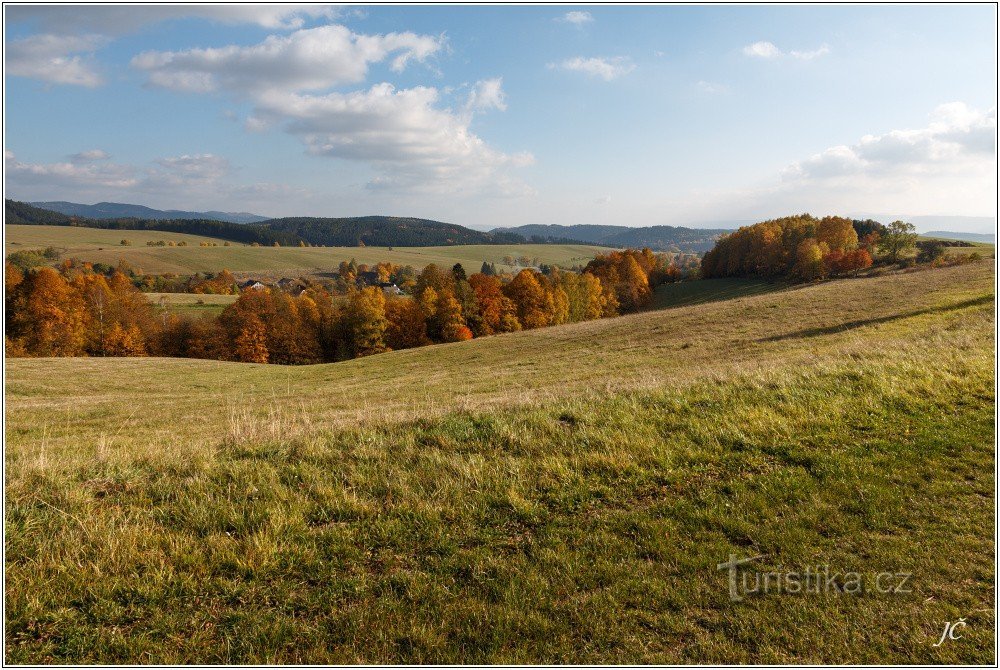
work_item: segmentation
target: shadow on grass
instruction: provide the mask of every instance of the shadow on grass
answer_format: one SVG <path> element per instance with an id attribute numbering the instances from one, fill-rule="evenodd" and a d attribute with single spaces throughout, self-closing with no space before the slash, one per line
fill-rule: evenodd
<path id="1" fill-rule="evenodd" d="M 917 310 L 888 316 L 858 320 L 832 326 L 806 329 L 789 333 L 762 338 L 756 341 L 761 343 L 814 337 L 841 332 L 872 325 L 876 325 L 913 317 L 930 314 L 939 314 L 987 304 L 993 304 L 995 296 L 988 294 L 979 297 L 947 305 Z"/>

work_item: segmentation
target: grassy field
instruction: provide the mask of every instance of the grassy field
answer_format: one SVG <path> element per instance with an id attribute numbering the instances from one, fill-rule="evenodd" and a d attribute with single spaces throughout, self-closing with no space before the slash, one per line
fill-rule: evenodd
<path id="1" fill-rule="evenodd" d="M 158 359 L 7 360 L 6 641 L 8 663 L 289 663 L 531 663 L 994 663 L 994 276 L 991 263 L 834 282 L 604 320 L 301 368 Z M 822 594 L 770 593 L 732 602 L 720 564 L 731 555 L 757 558 L 757 570 L 803 571 L 807 565 L 864 575 L 865 593 L 848 593 L 842 578 Z M 878 593 L 870 580 L 880 572 L 911 574 L 902 593 Z M 966 620 L 964 638 L 935 647 L 945 621 Z"/>
<path id="2" fill-rule="evenodd" d="M 223 311 L 225 307 L 233 303 L 238 299 L 239 295 L 192 294 L 180 293 L 146 293 L 147 298 L 155 307 L 174 313 L 192 316 L 209 315 L 217 315 Z"/>
<path id="3" fill-rule="evenodd" d="M 535 244 L 513 245 L 464 245 L 437 247 L 396 247 L 391 250 L 381 247 L 251 247 L 233 243 L 228 247 L 222 246 L 222 241 L 190 235 L 139 231 L 109 231 L 76 227 L 6 225 L 6 253 L 20 249 L 35 249 L 50 246 L 63 250 L 62 256 L 115 265 L 122 259 L 148 273 L 160 274 L 165 273 L 191 274 L 197 272 L 215 272 L 225 269 L 235 272 L 262 273 L 291 276 L 336 270 L 340 262 L 354 258 L 359 263 L 373 264 L 384 261 L 421 268 L 431 263 L 449 267 L 461 262 L 469 272 L 478 271 L 483 261 L 491 261 L 501 268 L 505 256 L 537 258 L 540 263 L 569 267 L 584 265 L 603 249 L 595 246 Z M 188 240 L 185 247 L 146 247 L 146 240 Z M 200 241 L 216 241 L 220 246 L 200 247 Z M 122 238 L 132 240 L 132 246 L 119 246 Z"/>
<path id="4" fill-rule="evenodd" d="M 734 278 L 716 278 L 712 279 L 680 282 L 660 285 L 654 291 L 652 308 L 659 309 L 694 305 L 708 302 L 731 299 L 772 292 L 788 288 L 788 284 L 772 282 L 760 279 Z"/>

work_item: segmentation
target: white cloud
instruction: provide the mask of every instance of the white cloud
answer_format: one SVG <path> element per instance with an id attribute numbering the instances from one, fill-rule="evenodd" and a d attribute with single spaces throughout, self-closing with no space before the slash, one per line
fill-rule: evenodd
<path id="1" fill-rule="evenodd" d="M 477 111 L 483 111 L 491 109 L 506 110 L 505 94 L 502 88 L 502 78 L 495 78 L 491 79 L 477 81 L 470 92 L 466 107 L 468 110 Z"/>
<path id="2" fill-rule="evenodd" d="M 189 18 L 200 18 L 231 25 L 248 24 L 276 30 L 292 30 L 302 28 L 308 20 L 324 19 L 331 20 L 339 15 L 340 10 L 333 6 L 281 4 L 276 5 L 135 5 L 74 6 L 14 5 L 5 8 L 6 19 L 13 24 L 33 24 L 45 32 L 61 34 L 76 34 L 82 31 L 111 35 L 125 34 L 162 21 Z"/>
<path id="3" fill-rule="evenodd" d="M 569 71 L 581 72 L 588 75 L 600 78 L 606 81 L 611 81 L 634 71 L 635 65 L 626 57 L 617 57 L 611 58 L 593 57 L 589 58 L 575 57 L 558 63 L 551 63 L 547 66 L 551 69 L 559 69 Z"/>
<path id="4" fill-rule="evenodd" d="M 527 193 L 530 189 L 505 173 L 507 168 L 522 167 L 533 162 L 531 154 L 508 155 L 492 148 L 470 130 L 471 113 L 457 113 L 438 107 L 439 92 L 430 86 L 398 90 L 387 82 L 363 91 L 332 93 L 320 96 L 278 93 L 267 94 L 258 98 L 258 116 L 285 123 L 287 131 L 301 139 L 310 154 L 364 162 L 374 166 L 378 174 L 369 184 L 369 188 L 394 188 L 440 192 L 480 189 L 494 190 L 497 185 L 506 194 Z M 498 85 L 485 87 L 483 102 L 494 104 L 504 98 Z"/>
<path id="5" fill-rule="evenodd" d="M 4 152 L 8 189 L 18 198 L 26 200 L 66 199 L 84 202 L 110 201 L 129 202 L 172 208 L 219 208 L 223 203 L 245 209 L 273 207 L 273 197 L 304 197 L 310 194 L 307 190 L 280 184 L 266 183 L 239 184 L 231 180 L 234 171 L 228 160 L 214 154 L 198 154 L 159 158 L 144 166 L 109 162 L 107 154 L 90 162 L 36 163 L 20 162 L 10 150 Z"/>
<path id="6" fill-rule="evenodd" d="M 110 154 L 100 149 L 93 149 L 74 154 L 69 156 L 70 162 L 77 164 L 81 164 L 110 159 Z"/>
<path id="7" fill-rule="evenodd" d="M 93 64 L 93 53 L 105 43 L 105 39 L 97 35 L 70 37 L 47 34 L 40 34 L 17 40 L 7 41 L 5 54 L 6 74 L 16 76 L 36 79 L 54 84 L 74 85 L 92 88 L 102 85 L 103 79 Z"/>
<path id="8" fill-rule="evenodd" d="M 185 92 L 221 91 L 253 102 L 255 108 L 243 124 L 250 133 L 278 126 L 302 141 L 309 154 L 365 163 L 373 167 L 376 173 L 368 188 L 437 192 L 479 191 L 512 194 L 531 192 L 522 182 L 508 174 L 508 170 L 531 163 L 531 154 L 507 154 L 491 147 L 469 129 L 475 114 L 492 109 L 507 109 L 501 78 L 481 80 L 472 85 L 464 104 L 453 110 L 443 105 L 438 88 L 421 86 L 401 90 L 385 82 L 357 91 L 328 91 L 331 87 L 365 80 L 370 64 L 389 60 L 391 69 L 399 71 L 411 61 L 425 61 L 444 47 L 444 38 L 406 33 L 379 35 L 357 34 L 342 26 L 325 26 L 269 38 L 251 47 L 231 46 L 175 52 L 148 52 L 133 58 L 133 66 L 148 73 L 150 84 Z"/>
<path id="9" fill-rule="evenodd" d="M 357 34 L 343 26 L 332 25 L 297 31 L 287 36 L 271 36 L 254 46 L 232 46 L 171 52 L 146 51 L 132 59 L 132 65 L 148 74 L 150 85 L 186 92 L 203 92 L 223 90 L 245 95 L 275 90 L 288 91 L 318 90 L 341 84 L 362 82 L 365 78 L 370 64 L 380 62 L 395 54 L 391 66 L 394 71 L 401 71 L 410 60 L 424 61 L 443 47 L 443 39 L 409 32 L 380 35 Z"/>
<path id="10" fill-rule="evenodd" d="M 793 50 L 789 52 L 789 55 L 794 58 L 802 60 L 810 60 L 827 54 L 831 51 L 828 45 L 825 44 L 816 49 L 808 51 L 797 51 Z"/>
<path id="11" fill-rule="evenodd" d="M 160 172 L 162 176 L 168 177 L 176 181 L 214 181 L 229 174 L 231 169 L 229 161 L 222 157 L 211 154 L 196 154 L 156 159 L 156 164 L 163 168 Z"/>
<path id="12" fill-rule="evenodd" d="M 17 160 L 15 154 L 8 150 L 5 154 L 5 165 L 8 184 L 12 188 L 43 185 L 53 191 L 63 192 L 63 189 L 88 188 L 100 187 L 115 189 L 126 189 L 134 187 L 139 181 L 131 167 L 109 163 L 90 162 L 86 163 L 66 162 L 47 164 L 39 164 L 23 163 Z"/>
<path id="13" fill-rule="evenodd" d="M 931 175 L 959 172 L 971 167 L 986 168 L 994 165 L 996 122 L 996 108 L 986 111 L 971 109 L 963 103 L 950 103 L 939 107 L 931 114 L 931 121 L 926 128 L 911 130 L 893 130 L 881 135 L 865 135 L 856 144 L 834 146 L 805 160 L 794 163 L 782 173 L 786 180 L 818 180 L 848 177 L 878 177 L 906 175 Z"/>
<path id="14" fill-rule="evenodd" d="M 791 165 L 781 173 L 781 183 L 768 195 L 774 202 L 787 202 L 789 209 L 844 211 L 920 212 L 930 214 L 956 214 L 979 215 L 995 210 L 995 155 L 996 109 L 976 110 L 962 103 L 952 103 L 936 108 L 925 128 L 894 130 L 878 135 L 866 135 L 855 143 L 835 146 Z"/>
<path id="15" fill-rule="evenodd" d="M 800 60 L 811 60 L 827 54 L 831 51 L 828 45 L 823 45 L 816 49 L 808 51 L 801 51 L 793 50 L 786 53 L 769 41 L 759 41 L 744 47 L 743 52 L 746 56 L 770 60 L 788 57 Z"/>
<path id="16" fill-rule="evenodd" d="M 781 50 L 776 47 L 773 43 L 766 41 L 759 41 L 747 46 L 743 48 L 744 55 L 755 57 L 768 59 L 778 57 L 782 55 Z"/>
<path id="17" fill-rule="evenodd" d="M 578 26 L 582 26 L 595 20 L 589 11 L 569 11 L 561 17 L 556 20 L 568 23 Z"/>

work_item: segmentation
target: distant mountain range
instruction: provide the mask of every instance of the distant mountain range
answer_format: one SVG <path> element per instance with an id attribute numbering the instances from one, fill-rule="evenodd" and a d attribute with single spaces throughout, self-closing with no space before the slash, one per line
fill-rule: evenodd
<path id="1" fill-rule="evenodd" d="M 171 210 L 158 210 L 140 205 L 121 203 L 102 202 L 90 205 L 61 201 L 32 202 L 31 205 L 70 216 L 86 217 L 92 219 L 110 219 L 135 218 L 153 220 L 214 220 L 235 223 L 258 223 L 269 219 L 267 217 L 245 212 L 230 212 L 212 211 L 202 212 Z"/>
<path id="2" fill-rule="evenodd" d="M 928 237 L 947 239 L 971 242 L 995 243 L 996 239 L 995 234 L 990 234 L 970 233 L 951 231 L 930 231 L 922 234 L 923 236 Z"/>
<path id="3" fill-rule="evenodd" d="M 731 232 L 731 229 L 711 228 L 707 229 L 666 226 L 633 227 L 609 225 L 572 225 L 566 226 L 550 224 L 551 225 L 529 225 L 507 228 L 497 228 L 490 232 L 496 233 L 503 232 L 520 234 L 530 241 L 549 242 L 579 242 L 612 247 L 650 248 L 656 250 L 668 250 L 688 252 L 703 252 L 712 248 L 719 236 Z"/>

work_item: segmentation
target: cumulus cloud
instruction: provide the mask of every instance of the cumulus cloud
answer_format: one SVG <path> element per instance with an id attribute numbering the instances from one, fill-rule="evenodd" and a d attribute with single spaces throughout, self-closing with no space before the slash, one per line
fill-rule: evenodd
<path id="1" fill-rule="evenodd" d="M 254 46 L 231 46 L 170 52 L 152 51 L 142 53 L 132 59 L 132 66 L 147 73 L 149 83 L 155 86 L 184 92 L 204 92 L 224 90 L 244 95 L 276 90 L 287 91 L 317 90 L 365 80 L 370 64 L 380 62 L 394 54 L 391 66 L 394 71 L 402 71 L 411 60 L 424 61 L 444 46 L 441 38 L 405 32 L 382 35 L 361 35 L 339 24 L 310 29 L 300 30 L 286 36 L 271 36 Z"/>
<path id="2" fill-rule="evenodd" d="M 6 74 L 14 76 L 36 79 L 54 84 L 74 85 L 92 88 L 102 85 L 103 81 L 93 62 L 93 53 L 107 41 L 97 34 L 74 37 L 60 36 L 49 34 L 40 34 L 21 39 L 8 41 L 5 49 Z"/>
<path id="3" fill-rule="evenodd" d="M 995 149 L 996 108 L 985 111 L 972 109 L 963 103 L 957 102 L 939 106 L 932 114 L 930 123 L 925 128 L 906 130 L 895 130 L 879 135 L 865 135 L 856 144 L 835 146 L 788 167 L 782 174 L 786 180 L 819 180 L 845 177 L 914 174 L 932 175 L 960 171 L 972 167 L 992 166 Z"/>
<path id="4" fill-rule="evenodd" d="M 865 136 L 854 143 L 834 146 L 788 166 L 781 174 L 781 181 L 765 195 L 771 203 L 784 203 L 787 210 L 833 211 L 902 212 L 979 215 L 996 210 L 995 151 L 996 109 L 978 110 L 961 103 L 949 103 L 934 110 L 927 125 L 921 128 L 897 130 Z"/>
<path id="5" fill-rule="evenodd" d="M 132 65 L 148 74 L 150 84 L 182 92 L 221 92 L 253 102 L 253 110 L 243 124 L 252 133 L 278 127 L 300 139 L 309 154 L 367 163 L 377 172 L 368 188 L 439 192 L 475 189 L 511 194 L 525 193 L 531 190 L 506 171 L 531 163 L 531 154 L 507 154 L 491 147 L 470 130 L 475 115 L 490 110 L 507 109 L 501 78 L 479 80 L 470 87 L 466 100 L 453 109 L 446 105 L 439 90 L 425 85 L 402 90 L 384 82 L 359 91 L 329 91 L 331 87 L 365 81 L 371 64 L 387 61 L 395 72 L 403 69 L 412 61 L 425 61 L 444 47 L 443 38 L 406 32 L 381 35 L 357 34 L 343 26 L 333 25 L 269 37 L 258 45 L 143 53 L 133 58 Z"/>
<path id="6" fill-rule="evenodd" d="M 378 174 L 369 184 L 369 188 L 398 188 L 407 190 L 450 191 L 484 187 L 492 183 L 508 194 L 524 193 L 530 190 L 504 173 L 504 168 L 525 166 L 534 161 L 530 154 L 509 155 L 492 148 L 469 129 L 470 115 L 438 107 L 440 93 L 433 86 L 398 89 L 386 82 L 361 91 L 315 95 L 271 93 L 258 98 L 258 115 L 285 123 L 287 131 L 300 138 L 310 154 L 365 162 L 375 167 Z M 479 92 L 480 104 L 495 105 L 504 98 L 497 79 L 486 85 L 480 81 L 473 90 L 473 100 Z"/>
<path id="7" fill-rule="evenodd" d="M 759 41 L 744 47 L 743 52 L 746 56 L 770 60 L 778 59 L 788 57 L 800 60 L 811 60 L 830 53 L 830 49 L 828 45 L 823 45 L 813 50 L 805 51 L 793 50 L 785 52 L 769 41 Z"/>
<path id="8" fill-rule="evenodd" d="M 595 20 L 589 11 L 571 11 L 566 13 L 557 20 L 575 25 L 580 26 L 593 22 Z"/>
<path id="9" fill-rule="evenodd" d="M 612 58 L 594 57 L 589 58 L 581 57 L 574 57 L 558 63 L 549 63 L 548 68 L 579 72 L 608 81 L 612 81 L 633 71 L 636 66 L 626 57 L 616 57 Z"/>

